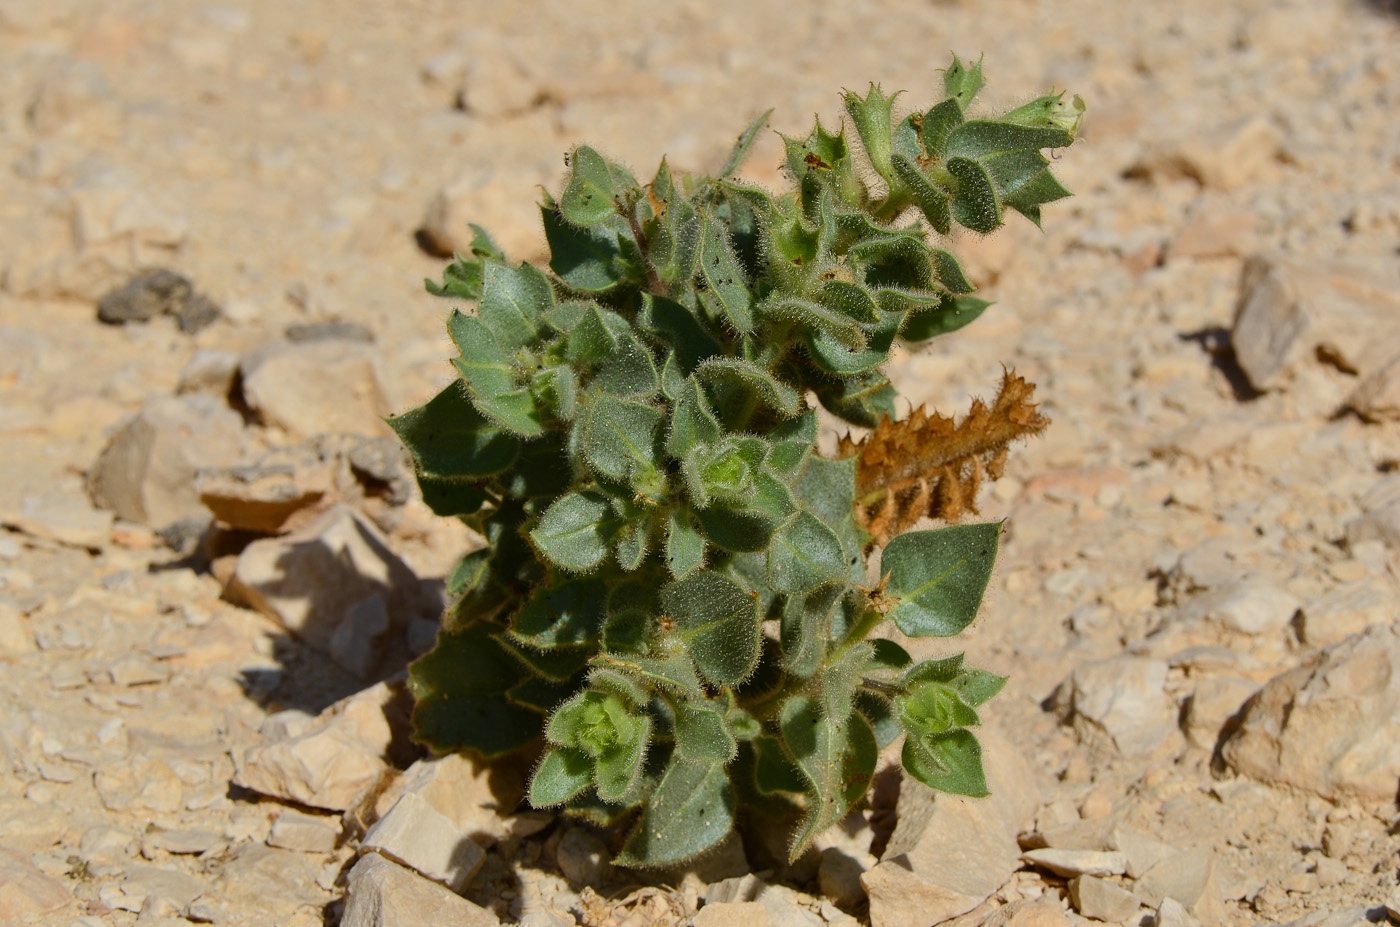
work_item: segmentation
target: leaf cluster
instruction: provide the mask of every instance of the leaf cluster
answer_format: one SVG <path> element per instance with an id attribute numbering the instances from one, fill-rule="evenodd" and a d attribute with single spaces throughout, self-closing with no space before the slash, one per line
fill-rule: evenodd
<path id="1" fill-rule="evenodd" d="M 843 96 L 849 127 L 784 139 L 792 190 L 778 196 L 731 178 L 768 118 L 752 123 L 716 176 L 675 176 L 664 161 L 646 184 L 586 145 L 572 150 L 563 192 L 540 207 L 551 254 L 547 268 L 511 263 L 484 231 L 428 290 L 475 306 L 453 310 L 446 327 L 458 350 L 453 381 L 427 404 L 389 421 L 412 453 L 425 500 L 438 514 L 461 518 L 488 542 L 463 559 L 448 582 L 454 602 L 436 648 L 411 668 L 417 737 L 437 750 L 470 749 L 491 757 L 545 742 L 528 797 L 603 822 L 634 818 L 619 864 L 667 865 L 703 853 L 729 834 L 741 806 L 792 825 L 794 858 L 865 795 L 880 749 L 904 732 L 906 768 L 929 785 L 968 796 L 986 793 L 975 737 L 976 710 L 1005 680 L 961 665 L 961 656 L 915 664 L 900 645 L 871 635 L 887 620 L 908 636 L 954 636 L 974 619 L 995 559 L 1000 525 L 969 525 L 917 532 L 867 531 L 872 447 L 890 447 L 895 391 L 882 370 L 896 339 L 917 342 L 960 328 L 985 309 L 955 256 L 930 243 L 927 230 L 992 232 L 1010 209 L 1039 223 L 1041 205 L 1065 195 L 1041 151 L 1071 144 L 1082 105 L 1049 95 L 997 119 L 968 118 L 982 72 L 955 59 L 944 75 L 945 99 L 898 121 L 879 87 Z M 807 396 L 850 425 L 881 428 L 876 442 L 834 461 L 816 453 L 817 415 Z M 866 586 L 866 556 L 874 539 L 884 544 L 882 583 Z M 919 470 L 945 434 L 917 434 Z M 952 455 L 996 453 L 992 445 Z"/>

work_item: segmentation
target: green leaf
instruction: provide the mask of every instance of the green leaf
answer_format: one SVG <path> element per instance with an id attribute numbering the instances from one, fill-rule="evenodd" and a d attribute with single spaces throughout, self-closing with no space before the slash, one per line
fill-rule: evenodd
<path id="1" fill-rule="evenodd" d="M 980 669 L 970 669 L 953 680 L 953 685 L 957 691 L 959 698 L 966 704 L 974 707 L 983 703 L 1000 692 L 1006 683 L 1008 678 Z"/>
<path id="2" fill-rule="evenodd" d="M 512 630 L 518 639 L 535 647 L 541 648 L 592 643 L 598 639 L 606 614 L 608 587 L 602 581 L 591 578 L 564 580 L 555 585 L 537 587 L 529 600 L 512 618 Z"/>
<path id="3" fill-rule="evenodd" d="M 578 390 L 577 379 L 571 366 L 558 365 L 540 370 L 532 377 L 530 391 L 537 404 L 546 409 L 557 419 L 564 422 L 571 421 L 577 412 Z"/>
<path id="4" fill-rule="evenodd" d="M 543 315 L 554 305 L 554 294 L 548 279 L 532 265 L 523 264 L 513 269 L 503 264 L 489 262 L 484 267 L 484 290 L 478 308 L 478 316 L 492 333 L 498 345 L 506 352 L 513 352 L 537 340 Z"/>
<path id="5" fill-rule="evenodd" d="M 966 158 L 951 158 L 947 163 L 947 169 L 957 182 L 958 190 L 951 203 L 951 214 L 954 221 L 970 230 L 989 234 L 1002 224 L 1001 207 L 997 200 L 991 178 L 984 166 L 977 161 Z"/>
<path id="6" fill-rule="evenodd" d="M 696 378 L 688 377 L 684 381 L 673 407 L 669 433 L 666 440 L 666 452 L 673 457 L 684 459 L 698 446 L 712 444 L 720 440 L 721 429 Z"/>
<path id="7" fill-rule="evenodd" d="M 489 548 L 479 548 L 465 555 L 459 562 L 446 582 L 446 591 L 449 597 L 456 597 L 470 590 L 483 586 L 489 578 L 492 552 Z"/>
<path id="8" fill-rule="evenodd" d="M 509 702 L 505 692 L 527 678 L 527 672 L 501 645 L 496 635 L 501 628 L 479 621 L 457 629 L 440 631 L 435 648 L 410 666 L 408 686 L 415 700 L 413 713 L 414 739 L 441 753 L 470 749 L 490 758 L 525 747 L 540 734 L 544 721 L 542 713 Z"/>
<path id="9" fill-rule="evenodd" d="M 799 416 L 781 421 L 769 436 L 773 443 L 768 463 L 775 472 L 786 478 L 801 471 L 813 452 L 817 436 L 817 418 L 815 410 L 809 410 Z"/>
<path id="10" fill-rule="evenodd" d="M 1014 191 L 1003 195 L 1003 205 L 1021 213 L 1040 228 L 1040 205 L 1067 197 L 1072 195 L 1047 168 L 1043 170 Z"/>
<path id="11" fill-rule="evenodd" d="M 726 161 L 716 176 L 720 178 L 726 177 L 736 172 L 763 128 L 767 125 L 773 110 L 769 109 L 752 122 L 737 139 Z"/>
<path id="12" fill-rule="evenodd" d="M 696 208 L 678 192 L 674 192 L 666 204 L 664 216 L 651 240 L 647 256 L 659 280 L 668 286 L 688 283 L 694 274 L 702 236 L 702 220 Z"/>
<path id="13" fill-rule="evenodd" d="M 574 797 L 594 781 L 594 764 L 591 758 L 582 751 L 570 748 L 554 747 L 547 751 L 536 768 L 529 784 L 528 796 L 531 806 L 541 809 L 562 804 Z"/>
<path id="14" fill-rule="evenodd" d="M 668 568 L 672 576 L 677 579 L 684 579 L 702 567 L 705 561 L 705 540 L 688 509 L 684 507 L 676 507 L 670 512 L 666 545 L 666 555 Z"/>
<path id="15" fill-rule="evenodd" d="M 865 672 L 891 672 L 906 669 L 912 662 L 912 658 L 908 652 L 896 642 L 882 638 L 877 638 L 871 641 L 874 648 L 871 664 L 866 668 Z"/>
<path id="16" fill-rule="evenodd" d="M 875 693 L 863 690 L 856 693 L 855 700 L 856 709 L 870 724 L 876 740 L 877 748 L 882 750 L 900 736 L 902 729 L 894 717 L 893 709 L 889 700 Z"/>
<path id="17" fill-rule="evenodd" d="M 955 99 L 947 99 L 934 106 L 923 116 L 920 127 L 920 138 L 926 154 L 932 158 L 943 159 L 946 153 L 947 140 L 950 133 L 964 121 L 963 110 Z"/>
<path id="18" fill-rule="evenodd" d="M 716 357 L 706 360 L 697 367 L 696 376 L 707 384 L 729 387 L 750 395 L 784 418 L 795 416 L 805 410 L 801 396 L 791 387 L 775 379 L 771 374 L 748 362 L 737 358 Z"/>
<path id="19" fill-rule="evenodd" d="M 717 685 L 738 685 L 751 674 L 759 659 L 760 624 L 755 602 L 735 581 L 719 573 L 703 570 L 667 585 L 662 592 L 662 606 L 675 623 L 679 635 L 685 641 L 699 671 L 709 681 Z"/>
<path id="20" fill-rule="evenodd" d="M 521 436 L 529 438 L 539 437 L 544 431 L 543 415 L 539 403 L 529 390 L 523 389 L 499 394 L 489 398 L 485 397 L 477 398 L 475 402 L 478 409 L 489 418 Z"/>
<path id="21" fill-rule="evenodd" d="M 841 603 L 845 590 L 841 586 L 827 585 L 806 596 L 790 596 L 785 603 L 780 623 L 780 642 L 783 653 L 783 666 L 789 673 L 801 678 L 809 678 L 820 669 L 826 657 L 831 635 L 832 613 Z"/>
<path id="22" fill-rule="evenodd" d="M 610 394 L 628 399 L 646 399 L 655 395 L 661 385 L 651 352 L 629 329 L 618 336 L 616 346 L 593 379 L 592 385 Z"/>
<path id="23" fill-rule="evenodd" d="M 984 797 L 990 794 L 987 787 L 981 757 L 981 747 L 975 736 L 967 729 L 957 729 L 935 737 L 910 737 L 906 739 L 901 758 L 904 770 L 929 787 L 952 794 L 974 797 Z"/>
<path id="24" fill-rule="evenodd" d="M 755 786 L 760 794 L 771 795 L 782 793 L 800 794 L 809 790 L 808 781 L 802 772 L 787 754 L 779 738 L 769 735 L 760 735 L 753 742 L 755 752 L 754 775 Z"/>
<path id="25" fill-rule="evenodd" d="M 895 417 L 894 399 L 897 393 L 886 377 L 877 369 L 866 373 L 839 380 L 834 383 L 817 384 L 814 389 L 823 407 L 846 422 L 860 427 L 875 428 L 882 416 Z"/>
<path id="26" fill-rule="evenodd" d="M 851 92 L 844 93 L 844 104 L 873 168 L 888 182 L 892 179 L 890 159 L 892 148 L 892 105 L 898 93 L 886 98 L 877 85 L 871 84 L 866 97 L 862 98 Z"/>
<path id="27" fill-rule="evenodd" d="M 775 296 L 760 304 L 758 311 L 764 317 L 793 323 L 801 333 L 819 334 L 836 342 L 848 350 L 857 351 L 865 347 L 866 341 L 864 333 L 858 325 L 844 314 L 820 302 L 789 296 Z"/>
<path id="28" fill-rule="evenodd" d="M 643 718 L 648 732 L 600 756 L 596 764 L 597 792 L 601 800 L 613 802 L 624 802 L 634 792 L 641 777 L 648 742 L 650 725 L 649 719 Z"/>
<path id="29" fill-rule="evenodd" d="M 840 719 L 829 716 L 817 700 L 796 695 L 784 702 L 779 721 L 786 747 L 807 780 L 811 797 L 807 811 L 790 847 L 789 860 L 797 859 L 816 836 L 839 821 L 865 793 L 873 776 L 878 756 L 874 735 L 868 722 L 857 712 Z"/>
<path id="30" fill-rule="evenodd" d="M 567 493 L 550 505 L 529 535 L 542 554 L 551 562 L 571 572 L 587 572 L 597 567 L 608 556 L 618 523 L 606 496 L 595 490 Z"/>
<path id="31" fill-rule="evenodd" d="M 813 514 L 804 509 L 790 522 L 773 535 L 768 552 L 768 581 L 771 588 L 778 593 L 793 595 L 806 594 L 826 583 L 839 582 L 846 577 L 847 567 L 841 541 L 831 529 Z"/>
<path id="32" fill-rule="evenodd" d="M 1074 142 L 1073 136 L 1058 127 L 1033 127 L 1000 121 L 970 121 L 959 126 L 950 133 L 946 147 L 946 157 L 980 160 L 1018 150 L 1036 152 L 1040 150 L 1067 147 Z"/>
<path id="33" fill-rule="evenodd" d="M 617 331 L 628 327 L 625 319 L 590 302 L 575 324 L 567 333 L 565 340 L 565 355 L 571 363 L 582 366 L 590 366 L 602 363 L 618 349 Z"/>
<path id="34" fill-rule="evenodd" d="M 706 287 L 701 297 L 712 302 L 736 330 L 747 333 L 754 330 L 753 296 L 748 287 L 748 281 L 734 254 L 721 222 L 708 212 L 702 211 L 702 227 L 699 263 L 699 276 Z"/>
<path id="35" fill-rule="evenodd" d="M 717 844 L 729 833 L 734 820 L 735 795 L 722 763 L 691 760 L 677 753 L 647 803 L 633 833 L 615 861 L 617 865 L 631 867 L 649 867 L 671 865 L 695 857 Z"/>
<path id="36" fill-rule="evenodd" d="M 901 601 L 887 616 L 909 637 L 951 636 L 963 630 L 975 617 L 991 575 L 997 551 L 1000 523 L 958 525 L 930 531 L 908 532 L 893 539 L 884 549 L 880 568 L 889 576 L 885 592 Z"/>
<path id="37" fill-rule="evenodd" d="M 650 406 L 615 398 L 606 393 L 599 393 L 590 401 L 583 433 L 583 457 L 590 468 L 600 476 L 618 482 L 627 482 L 633 475 L 659 469 L 660 444 L 665 420 L 664 413 Z"/>
<path id="38" fill-rule="evenodd" d="M 599 294 L 611 291 L 626 280 L 622 251 L 616 230 L 610 222 L 584 229 L 571 224 L 547 201 L 541 208 L 544 230 L 551 253 L 549 266 L 564 284 L 574 290 L 592 294 Z"/>
<path id="39" fill-rule="evenodd" d="M 720 505 L 714 505 L 694 512 L 707 541 L 724 550 L 734 552 L 747 552 L 764 550 L 782 519 L 760 509 Z"/>
<path id="40" fill-rule="evenodd" d="M 958 330 L 980 316 L 993 303 L 973 296 L 945 296 L 936 307 L 910 314 L 899 334 L 906 341 L 920 341 Z"/>
<path id="41" fill-rule="evenodd" d="M 565 219 L 578 226 L 590 226 L 595 225 L 617 214 L 619 209 L 618 199 L 619 195 L 607 161 L 591 147 L 580 145 L 572 152 L 570 177 L 559 202 L 559 210 Z"/>
<path id="42" fill-rule="evenodd" d="M 683 375 L 689 375 L 702 360 L 723 353 L 723 348 L 692 311 L 674 300 L 652 294 L 643 294 L 642 310 L 638 317 L 638 325 L 645 330 L 661 337 L 673 347 Z"/>
<path id="43" fill-rule="evenodd" d="M 452 363 L 477 399 L 489 399 L 509 391 L 512 387 L 511 381 L 514 365 L 509 355 L 500 348 L 489 328 L 478 318 L 454 309 L 448 320 L 448 331 L 461 354 Z"/>
<path id="44" fill-rule="evenodd" d="M 446 480 L 476 480 L 496 474 L 508 468 L 519 455 L 521 444 L 518 438 L 496 427 L 476 410 L 462 381 L 455 380 L 423 406 L 389 419 L 388 423 L 412 454 L 418 476 Z"/>
<path id="45" fill-rule="evenodd" d="M 971 104 L 983 85 L 983 78 L 981 69 L 982 63 L 980 58 L 972 67 L 965 66 L 955 54 L 952 63 L 944 72 L 944 83 L 945 93 L 956 102 L 960 109 L 965 111 Z"/>
<path id="46" fill-rule="evenodd" d="M 675 704 L 674 736 L 679 754 L 689 759 L 726 763 L 733 759 L 737 751 L 737 742 L 726 726 L 722 710 L 711 701 L 696 702 L 682 700 Z"/>
<path id="47" fill-rule="evenodd" d="M 1064 131 L 1072 137 L 1076 135 L 1083 118 L 1085 107 L 1084 101 L 1077 94 L 1068 102 L 1064 101 L 1064 91 L 1040 97 L 1004 115 L 1000 121 L 1037 128 L 1052 128 Z"/>
<path id="48" fill-rule="evenodd" d="M 643 562 L 649 550 L 651 536 L 657 512 L 652 507 L 639 505 L 625 515 L 615 543 L 615 551 L 618 562 L 624 571 L 631 572 L 637 570 Z M 616 509 L 618 500 L 614 500 Z"/>
<path id="49" fill-rule="evenodd" d="M 538 649 L 511 636 L 503 636 L 500 640 L 501 645 L 534 674 L 554 683 L 566 683 L 579 677 L 595 650 L 594 645 L 562 645 L 544 649 Z M 516 687 L 507 692 L 508 696 L 514 694 Z"/>
<path id="50" fill-rule="evenodd" d="M 595 665 L 612 669 L 636 680 L 644 685 L 663 689 L 685 698 L 701 699 L 705 697 L 691 660 L 680 654 L 668 657 L 622 656 L 611 654 L 601 654 L 594 658 Z"/>
<path id="51" fill-rule="evenodd" d="M 971 293 L 975 288 L 956 256 L 945 250 L 939 249 L 932 249 L 931 253 L 933 258 L 934 273 L 940 283 L 950 292 L 956 295 Z"/>

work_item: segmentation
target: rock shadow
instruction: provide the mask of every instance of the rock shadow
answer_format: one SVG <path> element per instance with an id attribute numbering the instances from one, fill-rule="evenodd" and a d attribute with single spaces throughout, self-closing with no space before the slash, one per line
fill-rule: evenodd
<path id="1" fill-rule="evenodd" d="M 1230 330 L 1222 326 L 1210 326 L 1194 332 L 1178 333 L 1178 340 L 1197 344 L 1211 359 L 1212 365 L 1224 376 L 1237 402 L 1252 402 L 1264 394 L 1252 385 L 1237 359 L 1230 340 Z"/>

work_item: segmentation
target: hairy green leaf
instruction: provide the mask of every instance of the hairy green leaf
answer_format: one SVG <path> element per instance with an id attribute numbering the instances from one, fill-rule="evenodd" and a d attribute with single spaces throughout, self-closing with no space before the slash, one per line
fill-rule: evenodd
<path id="1" fill-rule="evenodd" d="M 844 580 L 847 574 L 847 565 L 840 540 L 830 527 L 805 509 L 775 534 L 770 541 L 768 557 L 768 582 L 775 592 L 787 594 L 805 594 L 824 584 Z"/>
<path id="2" fill-rule="evenodd" d="M 753 298 L 746 277 L 735 256 L 721 223 L 709 213 L 702 211 L 702 226 L 699 262 L 699 277 L 705 284 L 704 298 L 712 302 L 734 328 L 741 332 L 750 332 L 754 329 Z"/>
<path id="3" fill-rule="evenodd" d="M 727 762 L 735 757 L 738 743 L 728 729 L 721 708 L 710 701 L 698 702 L 683 700 L 676 703 L 674 733 L 679 754 L 693 760 Z"/>
<path id="4" fill-rule="evenodd" d="M 673 758 L 660 782 L 650 797 L 630 838 L 615 861 L 619 865 L 633 867 L 665 866 L 685 861 L 702 853 L 718 843 L 728 834 L 733 822 L 735 803 L 734 791 L 721 762 L 688 759 L 678 752 Z"/>
<path id="5" fill-rule="evenodd" d="M 911 737 L 906 739 L 901 758 L 904 769 L 917 779 L 932 788 L 952 794 L 974 797 L 984 797 L 990 794 L 987 788 L 981 757 L 981 747 L 974 734 L 966 729 L 955 729 L 939 736 Z"/>
<path id="6" fill-rule="evenodd" d="M 888 616 L 908 637 L 950 636 L 963 630 L 974 619 L 990 578 L 997 551 L 1000 529 L 998 522 L 978 525 L 958 525 L 930 531 L 907 532 L 891 540 L 882 554 L 882 571 L 888 574 L 886 593 L 901 600 Z"/>
<path id="7" fill-rule="evenodd" d="M 773 110 L 769 109 L 754 120 L 737 139 L 726 161 L 716 176 L 722 178 L 726 177 L 737 171 L 762 129 L 767 125 Z"/>
<path id="8" fill-rule="evenodd" d="M 531 778 L 528 791 L 529 802 L 536 808 L 545 808 L 562 804 L 575 796 L 592 784 L 594 777 L 594 765 L 590 757 L 581 750 L 559 747 L 553 747 L 545 753 Z"/>
<path id="9" fill-rule="evenodd" d="M 662 590 L 662 605 L 675 624 L 679 635 L 686 642 L 698 669 L 707 680 L 717 685 L 736 685 L 748 677 L 758 662 L 759 653 L 760 623 L 754 600 L 733 580 L 719 573 L 702 569 L 681 580 L 673 581 Z"/>
<path id="10" fill-rule="evenodd" d="M 580 145 L 570 154 L 571 174 L 559 202 L 559 211 L 568 221 L 578 226 L 592 226 L 618 213 L 619 205 L 617 201 L 619 194 L 606 160 L 591 147 Z"/>
<path id="11" fill-rule="evenodd" d="M 865 718 L 855 712 L 842 719 L 829 716 L 817 700 L 797 695 L 784 703 L 780 718 L 784 742 L 791 756 L 807 780 L 811 795 L 807 812 L 790 846 L 789 860 L 797 859 L 817 835 L 841 819 L 865 793 L 873 777 L 878 755 L 874 734 Z"/>
<path id="12" fill-rule="evenodd" d="M 464 383 L 457 379 L 423 406 L 389 419 L 388 423 L 412 454 L 418 476 L 441 480 L 477 480 L 503 471 L 516 461 L 521 445 L 517 437 L 500 429 L 479 413 L 473 405 Z"/>
<path id="13" fill-rule="evenodd" d="M 665 422 L 665 414 L 648 405 L 626 401 L 602 392 L 590 402 L 583 434 L 583 456 L 590 468 L 600 476 L 618 482 L 626 482 L 636 474 L 658 469 L 661 438 Z"/>
<path id="14" fill-rule="evenodd" d="M 592 578 L 566 580 L 554 585 L 542 586 L 536 589 L 527 603 L 512 619 L 512 630 L 517 638 L 530 645 L 542 648 L 590 643 L 598 639 L 606 614 L 608 587 L 600 580 Z"/>
<path id="15" fill-rule="evenodd" d="M 619 526 L 605 495 L 595 491 L 571 492 L 561 497 L 546 510 L 535 528 L 529 532 L 531 539 L 549 561 L 571 572 L 587 572 L 595 568 L 608 556 L 612 541 Z"/>
<path id="16" fill-rule="evenodd" d="M 674 578 L 683 580 L 705 564 L 705 539 L 688 509 L 682 506 L 674 508 L 669 515 L 665 554 L 669 571 Z"/>
<path id="17" fill-rule="evenodd" d="M 498 345 L 505 351 L 512 352 L 532 343 L 538 337 L 543 315 L 555 304 L 551 285 L 543 273 L 531 265 L 523 264 L 513 269 L 503 264 L 488 262 L 484 269 L 484 286 L 478 309 L 479 318 L 493 334 Z"/>

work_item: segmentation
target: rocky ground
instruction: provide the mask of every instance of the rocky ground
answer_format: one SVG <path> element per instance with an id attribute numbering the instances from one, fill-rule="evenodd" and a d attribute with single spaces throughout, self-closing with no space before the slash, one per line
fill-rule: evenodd
<path id="1" fill-rule="evenodd" d="M 1399 918 L 1400 579 L 1400 11 L 1383 2 L 892 2 L 842 8 L 769 2 L 488 4 L 131 0 L 0 0 L 0 663 L 0 922 L 49 925 L 224 924 L 838 925 L 1152 923 L 1350 925 Z M 951 413 L 994 388 L 1004 364 L 1033 379 L 1054 423 L 984 496 L 983 516 L 1008 519 L 1004 549 L 981 620 L 959 645 L 1012 682 L 985 714 L 994 799 L 950 802 L 885 773 L 864 810 L 791 868 L 774 863 L 759 840 L 644 884 L 607 866 L 607 836 L 519 807 L 520 769 L 424 758 L 407 737 L 402 666 L 431 643 L 445 575 L 469 538 L 425 509 L 380 416 L 422 402 L 450 375 L 443 304 L 420 288 L 476 220 L 519 259 L 541 255 L 536 187 L 557 185 L 566 148 L 584 139 L 639 167 L 713 167 L 749 116 L 773 105 L 775 129 L 804 132 L 814 111 L 835 125 L 838 89 L 878 81 L 925 101 L 950 50 L 986 57 L 987 102 L 1002 107 L 1066 86 L 1090 103 L 1081 141 L 1058 166 L 1076 198 L 1048 208 L 1044 236 L 1025 223 L 958 246 L 995 307 L 973 326 L 899 360 L 895 379 L 909 397 Z M 777 186 L 778 141 L 765 139 L 748 177 Z"/>

